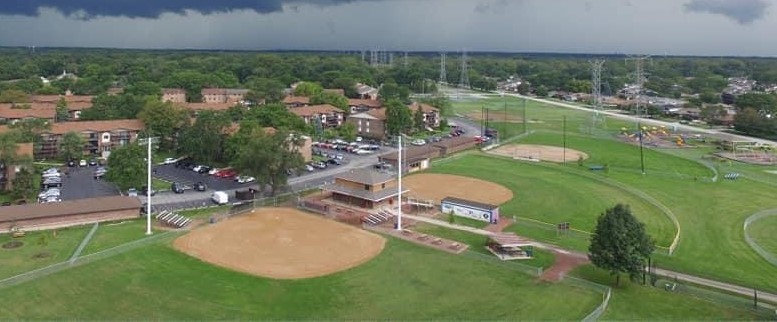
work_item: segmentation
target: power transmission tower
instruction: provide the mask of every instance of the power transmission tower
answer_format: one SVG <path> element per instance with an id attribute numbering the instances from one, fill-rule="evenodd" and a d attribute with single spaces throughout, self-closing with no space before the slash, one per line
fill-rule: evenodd
<path id="1" fill-rule="evenodd" d="M 440 72 L 439 81 L 442 85 L 443 84 L 447 83 L 446 64 L 446 55 L 443 51 L 443 53 L 441 53 L 440 68 Z"/>
<path id="2" fill-rule="evenodd" d="M 393 67 L 394 55 L 394 53 L 393 52 L 389 52 L 388 55 L 388 67 Z"/>
<path id="3" fill-rule="evenodd" d="M 633 89 L 631 93 L 635 101 L 636 116 L 638 119 L 642 117 L 643 112 L 642 95 L 644 90 L 643 87 L 646 80 L 646 76 L 644 70 L 644 61 L 651 57 L 648 55 L 643 55 L 641 56 L 631 56 L 626 59 L 628 60 L 633 60 L 635 65 L 635 70 L 633 75 L 634 81 Z M 636 125 L 639 127 L 639 119 Z M 642 131 L 638 127 L 637 131 Z"/>
<path id="4" fill-rule="evenodd" d="M 403 57 L 403 65 L 406 69 L 408 66 L 408 54 L 405 50 Z"/>
<path id="5" fill-rule="evenodd" d="M 457 98 L 461 98 L 459 96 L 459 90 L 463 88 L 465 88 L 469 89 L 470 87 L 469 76 L 468 78 L 467 56 L 466 51 L 462 51 L 461 62 L 461 71 L 459 84 L 457 92 Z"/>
<path id="6" fill-rule="evenodd" d="M 363 49 L 361 52 L 361 59 L 364 64 L 366 62 L 365 57 L 365 52 Z"/>
<path id="7" fill-rule="evenodd" d="M 598 123 L 606 127 L 605 118 L 602 112 L 602 95 L 601 90 L 602 86 L 601 79 L 601 74 L 605 60 L 594 60 L 588 62 L 591 66 L 592 76 L 592 105 L 594 109 L 594 113 L 592 121 L 592 129 L 596 127 Z"/>
<path id="8" fill-rule="evenodd" d="M 372 66 L 376 66 L 378 63 L 378 54 L 376 50 L 370 50 L 370 65 Z"/>

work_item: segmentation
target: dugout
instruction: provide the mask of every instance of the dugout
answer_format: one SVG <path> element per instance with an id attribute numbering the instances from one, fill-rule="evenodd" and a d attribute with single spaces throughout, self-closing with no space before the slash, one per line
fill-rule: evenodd
<path id="1" fill-rule="evenodd" d="M 499 206 L 485 203 L 478 202 L 452 197 L 446 197 L 441 202 L 441 212 L 448 214 L 452 213 L 453 215 L 487 222 L 494 224 L 498 223 L 499 215 Z"/>
<path id="2" fill-rule="evenodd" d="M 489 237 L 486 246 L 487 249 L 502 260 L 529 259 L 533 257 L 533 244 L 528 240 L 520 237 L 512 233 L 498 233 Z"/>

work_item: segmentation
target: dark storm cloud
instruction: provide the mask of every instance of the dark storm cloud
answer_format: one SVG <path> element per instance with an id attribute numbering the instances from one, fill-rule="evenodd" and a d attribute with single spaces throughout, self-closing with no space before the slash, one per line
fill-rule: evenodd
<path id="1" fill-rule="evenodd" d="M 764 17 L 769 4 L 762 0 L 693 0 L 685 5 L 685 10 L 690 12 L 701 13 L 719 14 L 731 19 L 740 24 L 750 24 Z"/>
<path id="2" fill-rule="evenodd" d="M 138 18 L 156 18 L 165 13 L 184 13 L 188 10 L 206 14 L 244 10 L 252 10 L 258 13 L 269 13 L 283 11 L 283 4 L 296 4 L 335 5 L 343 3 L 349 3 L 362 0 L 1 0 L 0 5 L 0 14 L 12 15 L 37 16 L 40 8 L 52 8 L 70 17 L 77 17 L 83 19 L 108 16 Z"/>

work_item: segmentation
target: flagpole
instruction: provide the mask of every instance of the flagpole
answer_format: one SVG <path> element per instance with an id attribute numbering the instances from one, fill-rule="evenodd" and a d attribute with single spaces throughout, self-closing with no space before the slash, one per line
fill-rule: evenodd
<path id="1" fill-rule="evenodd" d="M 398 167 L 398 206 L 397 224 L 396 229 L 401 232 L 402 228 L 402 162 L 402 152 L 403 148 L 402 141 L 402 135 L 400 132 L 398 142 L 399 147 L 397 161 Z"/>

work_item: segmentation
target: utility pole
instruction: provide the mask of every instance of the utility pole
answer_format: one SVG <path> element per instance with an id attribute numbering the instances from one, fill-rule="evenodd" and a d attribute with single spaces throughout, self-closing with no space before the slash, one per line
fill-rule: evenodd
<path id="1" fill-rule="evenodd" d="M 641 128 L 641 124 L 638 120 L 638 126 L 637 124 L 638 130 L 640 149 L 641 170 L 641 174 L 645 175 L 645 166 L 644 157 L 643 138 L 644 134 Z"/>
<path id="2" fill-rule="evenodd" d="M 522 116 L 523 120 L 524 134 L 526 134 L 528 133 L 527 122 L 526 103 L 526 99 L 524 96 L 522 102 L 523 110 L 523 114 Z"/>
<path id="3" fill-rule="evenodd" d="M 562 161 L 563 159 L 563 165 L 566 165 L 566 115 L 564 115 L 563 118 L 563 156 Z"/>
<path id="4" fill-rule="evenodd" d="M 398 141 L 398 155 L 397 159 L 398 171 L 398 209 L 397 222 L 396 230 L 402 231 L 402 173 L 403 169 L 402 164 L 403 163 L 402 156 L 403 145 L 402 140 L 402 134 L 400 131 Z"/>

